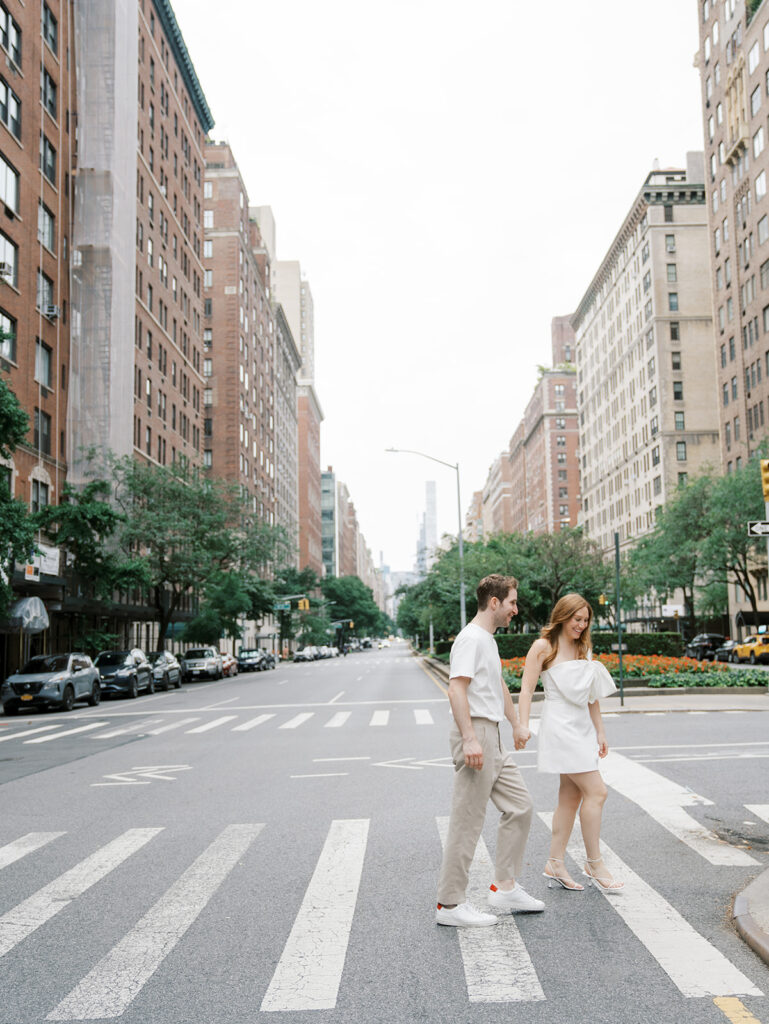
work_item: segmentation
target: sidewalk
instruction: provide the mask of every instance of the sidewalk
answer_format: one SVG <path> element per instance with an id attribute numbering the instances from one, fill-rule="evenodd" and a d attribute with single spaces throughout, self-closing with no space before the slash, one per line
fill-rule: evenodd
<path id="1" fill-rule="evenodd" d="M 708 711 L 716 712 L 733 711 L 769 711 L 769 693 L 764 687 L 747 689 L 729 688 L 687 688 L 662 690 L 643 687 L 624 687 L 624 705 L 620 704 L 619 693 L 603 700 L 602 707 L 607 712 L 625 714 L 666 711 L 673 712 Z M 741 938 L 769 965 L 769 869 L 767 869 L 735 897 L 733 911 L 734 924 Z M 435 678 L 448 685 L 448 665 L 431 658 L 422 656 L 422 664 Z M 541 714 L 542 692 L 536 692 L 532 709 L 532 717 Z"/>

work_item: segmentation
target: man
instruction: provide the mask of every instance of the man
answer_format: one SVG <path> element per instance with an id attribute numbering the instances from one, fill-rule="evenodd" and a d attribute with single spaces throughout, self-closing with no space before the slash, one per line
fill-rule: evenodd
<path id="1" fill-rule="evenodd" d="M 510 694 L 504 682 L 494 631 L 507 626 L 517 611 L 517 579 L 496 574 L 485 577 L 477 587 L 478 612 L 473 620 L 457 635 L 451 650 L 448 694 L 453 716 L 450 739 L 455 769 L 451 814 L 438 887 L 436 924 L 463 927 L 489 926 L 498 923 L 496 915 L 480 912 L 465 901 L 469 870 L 484 821 L 489 798 L 501 813 L 497 835 L 495 879 L 488 892 L 489 907 L 503 911 L 542 911 L 545 903 L 530 896 L 515 880 L 520 871 L 532 815 L 532 802 L 519 770 L 502 744 L 499 726 L 504 717 L 512 724 L 515 749 L 523 749 L 531 734 L 521 726 Z"/>

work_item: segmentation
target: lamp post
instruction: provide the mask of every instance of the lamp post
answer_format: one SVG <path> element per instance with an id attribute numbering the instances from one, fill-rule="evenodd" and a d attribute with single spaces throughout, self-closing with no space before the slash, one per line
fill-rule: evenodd
<path id="1" fill-rule="evenodd" d="M 466 604 L 465 591 L 463 537 L 460 483 L 459 463 L 453 464 L 419 451 L 405 449 L 387 448 L 385 452 L 415 454 L 450 468 L 456 472 L 457 480 L 458 533 L 458 544 L 460 587 L 460 628 L 464 628 L 466 624 Z"/>

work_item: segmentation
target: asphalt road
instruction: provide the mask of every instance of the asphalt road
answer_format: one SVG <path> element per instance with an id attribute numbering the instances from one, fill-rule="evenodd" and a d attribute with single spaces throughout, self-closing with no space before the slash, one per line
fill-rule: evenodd
<path id="1" fill-rule="evenodd" d="M 769 1023 L 769 969 L 739 940 L 730 923 L 731 897 L 769 864 L 769 715 L 765 712 L 624 714 L 606 720 L 612 752 L 604 767 L 611 794 L 605 812 L 606 855 L 628 884 L 620 896 L 547 890 L 543 877 L 556 778 L 535 773 L 535 743 L 519 759 L 537 808 L 522 883 L 548 903 L 544 914 L 510 917 L 491 929 L 463 933 L 434 926 L 434 904 L 442 822 L 448 812 L 452 777 L 447 752 L 448 706 L 442 689 L 401 644 L 389 649 L 251 675 L 77 711 L 0 720 L 0 1023 L 31 1024 L 49 1020 L 120 1020 L 128 1024 L 232 1024 L 274 1019 L 302 1022 L 522 1022 L 529 1024 L 678 1024 Z M 490 877 L 482 858 L 494 849 L 494 814 L 490 812 L 472 876 L 479 906 Z"/>

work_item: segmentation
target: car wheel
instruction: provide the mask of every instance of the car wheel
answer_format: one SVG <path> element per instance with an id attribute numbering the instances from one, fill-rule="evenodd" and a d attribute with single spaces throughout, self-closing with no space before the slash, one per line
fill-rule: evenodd
<path id="1" fill-rule="evenodd" d="M 128 690 L 127 695 L 129 699 L 137 699 L 139 691 L 138 688 L 138 682 L 136 677 L 133 677 L 130 681 Z"/>
<path id="2" fill-rule="evenodd" d="M 176 677 L 174 685 L 176 689 L 177 689 L 181 688 L 182 684 L 182 680 L 180 672 Z"/>
<path id="3" fill-rule="evenodd" d="M 751 665 L 755 665 L 756 663 L 756 657 L 755 652 L 751 652 L 749 659 L 749 661 Z"/>
<path id="4" fill-rule="evenodd" d="M 94 681 L 90 695 L 87 701 L 88 705 L 92 707 L 99 706 L 101 699 L 101 693 L 100 686 L 98 681 Z"/>
<path id="5" fill-rule="evenodd" d="M 147 694 L 155 694 L 155 687 L 154 674 L 150 674 L 149 681 L 147 687 Z"/>
<path id="6" fill-rule="evenodd" d="M 19 709 L 17 707 L 5 706 L 3 708 L 5 716 L 13 716 L 17 714 Z"/>
<path id="7" fill-rule="evenodd" d="M 75 701 L 75 695 L 72 686 L 68 685 L 64 691 L 61 705 L 61 709 L 66 712 L 72 711 Z"/>
<path id="8" fill-rule="evenodd" d="M 731 662 L 734 664 L 739 664 L 739 658 L 737 654 L 736 653 L 732 653 L 731 658 Z"/>
<path id="9" fill-rule="evenodd" d="M 162 690 L 167 692 L 170 687 L 170 681 L 168 673 L 165 673 L 162 680 Z"/>

